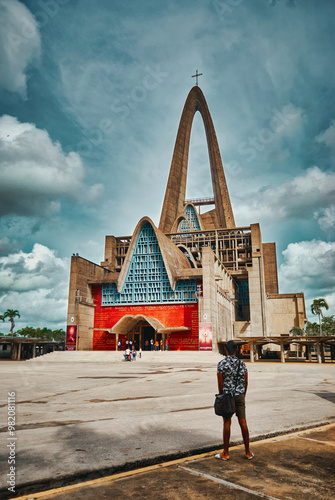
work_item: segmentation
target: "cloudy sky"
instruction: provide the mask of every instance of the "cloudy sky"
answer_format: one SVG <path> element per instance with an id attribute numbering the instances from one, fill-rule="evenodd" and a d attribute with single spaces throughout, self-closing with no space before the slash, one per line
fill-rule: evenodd
<path id="1" fill-rule="evenodd" d="M 87 0 L 0 0 L 0 314 L 8 308 L 19 310 L 21 315 L 16 326 L 65 327 L 70 255 L 75 252 L 95 262 L 103 261 L 104 235 L 130 235 L 141 216 L 148 215 L 158 225 L 179 120 L 186 97 L 195 81 L 191 77 L 197 69 L 204 75 L 198 79 L 214 120 L 237 226 L 260 222 L 264 242 L 276 241 L 281 293 L 304 291 L 308 316 L 313 298 L 325 297 L 330 306 L 329 314 L 335 314 L 335 169 L 334 34 L 335 2 L 331 0 Z M 201 117 L 197 113 L 192 130 L 187 197 L 212 196 L 207 147 Z M 9 322 L 0 329 L 7 334 Z"/>

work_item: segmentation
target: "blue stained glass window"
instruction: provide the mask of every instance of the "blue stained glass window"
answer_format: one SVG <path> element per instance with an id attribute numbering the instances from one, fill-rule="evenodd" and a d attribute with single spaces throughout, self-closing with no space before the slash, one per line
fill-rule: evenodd
<path id="1" fill-rule="evenodd" d="M 179 228 L 179 232 L 188 232 L 192 231 L 192 228 L 187 220 L 183 219 L 180 224 Z"/>
<path id="2" fill-rule="evenodd" d="M 183 220 L 180 225 L 179 228 L 179 232 L 183 232 L 196 231 L 201 230 L 201 229 L 197 213 L 193 206 L 191 205 L 187 205 L 185 211 L 184 210 L 184 215 L 187 220 Z"/>
<path id="3" fill-rule="evenodd" d="M 197 283 L 193 280 L 184 280 L 177 283 L 175 290 L 172 290 L 156 236 L 152 227 L 149 223 L 144 225 L 140 233 L 129 268 L 122 292 L 118 293 L 115 284 L 102 285 L 102 305 L 123 304 L 150 303 L 174 303 L 197 302 L 196 294 L 197 288 Z"/>
<path id="4" fill-rule="evenodd" d="M 249 289 L 248 280 L 242 280 L 238 282 L 238 305 L 249 305 Z"/>

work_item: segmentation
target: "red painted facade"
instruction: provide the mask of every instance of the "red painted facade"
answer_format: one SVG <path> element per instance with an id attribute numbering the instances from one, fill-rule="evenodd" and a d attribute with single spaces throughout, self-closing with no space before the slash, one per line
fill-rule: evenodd
<path id="1" fill-rule="evenodd" d="M 166 327 L 174 327 L 185 326 L 192 329 L 187 332 L 173 332 L 169 334 L 169 350 L 199 350 L 199 334 L 198 303 L 178 304 L 159 304 L 116 306 L 101 306 L 101 295 L 102 289 L 100 285 L 93 288 L 95 308 L 94 328 L 98 330 L 93 330 L 93 350 L 115 350 L 116 336 L 100 329 L 106 328 L 110 329 L 124 316 L 128 314 L 132 315 L 136 315 L 140 314 L 148 317 L 155 318 L 159 321 Z"/>

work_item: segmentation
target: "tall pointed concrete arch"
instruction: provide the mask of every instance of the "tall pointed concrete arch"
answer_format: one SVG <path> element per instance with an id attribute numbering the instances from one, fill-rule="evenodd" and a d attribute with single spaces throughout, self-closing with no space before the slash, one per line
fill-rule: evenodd
<path id="1" fill-rule="evenodd" d="M 218 228 L 235 228 L 235 223 L 222 163 L 220 152 L 212 119 L 204 96 L 199 86 L 194 86 L 189 93 L 185 103 L 180 122 L 175 145 L 160 221 L 159 228 L 163 233 L 167 233 L 171 232 L 176 218 L 183 214 L 186 191 L 189 146 L 191 130 L 194 116 L 198 110 L 202 117 L 206 134 L 208 148 L 215 205 L 216 219 L 218 224 Z"/>

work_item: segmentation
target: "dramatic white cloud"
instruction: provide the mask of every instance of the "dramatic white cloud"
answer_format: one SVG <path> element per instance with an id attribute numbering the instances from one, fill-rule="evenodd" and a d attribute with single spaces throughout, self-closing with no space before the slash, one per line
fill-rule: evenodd
<path id="1" fill-rule="evenodd" d="M 16 0 L 0 0 L 0 43 L 1 47 L 0 56 L 0 86 L 9 91 L 20 93 L 24 98 L 26 94 L 27 70 L 29 66 L 40 54 L 40 48 L 41 42 L 37 23 L 34 17 L 24 4 Z"/>
<path id="2" fill-rule="evenodd" d="M 329 307 L 329 310 L 325 311 L 325 310 L 323 311 L 326 316 L 330 315 L 334 315 L 335 307 L 335 292 L 331 292 L 333 293 L 325 294 L 323 297 L 326 301 Z"/>
<path id="3" fill-rule="evenodd" d="M 327 242 L 314 239 L 310 241 L 304 241 L 289 244 L 286 250 L 283 250 L 284 262 L 279 269 L 279 284 L 281 293 L 291 293 L 303 291 L 305 295 L 306 311 L 307 316 L 310 321 L 316 321 L 311 312 L 311 305 L 314 299 L 322 297 L 326 300 L 329 306 L 329 310 L 327 314 L 333 314 L 335 303 L 335 242 Z"/>
<path id="4" fill-rule="evenodd" d="M 58 142 L 53 142 L 46 131 L 38 129 L 33 123 L 21 123 L 14 117 L 5 115 L 0 118 L 0 215 L 13 213 L 19 215 L 41 215 L 60 211 L 59 197 L 75 198 L 80 192 L 84 175 L 84 168 L 80 156 L 76 153 L 72 152 L 65 154 Z"/>
<path id="5" fill-rule="evenodd" d="M 248 198 L 241 199 L 236 211 L 237 218 L 240 224 L 256 221 L 308 219 L 313 215 L 321 218 L 325 218 L 325 212 L 318 212 L 318 210 L 331 206 L 335 196 L 335 173 L 326 173 L 316 166 L 308 169 L 305 173 L 294 178 L 277 186 L 264 188 L 255 193 L 250 193 Z"/>
<path id="6" fill-rule="evenodd" d="M 11 240 L 7 237 L 4 237 L 0 238 L 0 256 L 2 255 L 6 255 L 9 253 L 19 249 L 19 245 L 17 241 L 9 241 Z"/>
<path id="7" fill-rule="evenodd" d="M 0 258 L 0 311 L 2 312 L 8 309 L 18 309 L 22 317 L 16 321 L 17 327 L 28 325 L 35 326 L 48 326 L 52 323 L 65 327 L 66 315 L 69 271 L 69 259 L 57 257 L 56 252 L 40 244 L 36 243 L 30 253 L 25 253 L 21 251 Z M 2 332 L 4 327 L 0 325 Z"/>
<path id="8" fill-rule="evenodd" d="M 314 216 L 317 220 L 319 225 L 323 231 L 327 231 L 330 229 L 335 228 L 335 205 L 331 205 L 330 207 L 323 209 L 319 211 L 315 212 Z"/>
<path id="9" fill-rule="evenodd" d="M 320 143 L 324 143 L 327 146 L 333 149 L 335 148 L 335 121 L 334 119 L 328 129 L 321 133 L 316 137 L 316 141 Z"/>
<path id="10" fill-rule="evenodd" d="M 286 250 L 283 251 L 284 261 L 279 270 L 279 276 L 281 292 L 296 291 L 303 291 L 311 295 L 317 290 L 324 294 L 329 293 L 334 289 L 335 283 L 335 242 L 327 242 L 314 239 L 310 241 L 304 241 L 289 244 Z M 299 282 L 299 290 L 296 289 Z"/>

